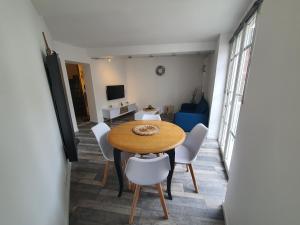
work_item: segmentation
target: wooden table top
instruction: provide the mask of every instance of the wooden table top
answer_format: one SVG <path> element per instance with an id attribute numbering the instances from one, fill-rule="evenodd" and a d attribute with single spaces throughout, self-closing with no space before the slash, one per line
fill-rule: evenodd
<path id="1" fill-rule="evenodd" d="M 181 128 L 174 124 L 168 122 L 162 121 L 152 121 L 148 120 L 146 121 L 138 120 L 124 123 L 111 129 L 111 130 L 108 134 L 108 141 L 113 147 L 123 151 L 134 153 L 144 154 L 153 153 L 158 153 L 166 151 L 174 148 L 184 142 L 186 134 Z M 132 130 L 135 126 L 140 125 L 145 125 L 147 124 L 159 126 L 160 132 L 151 136 L 142 136 L 135 134 Z"/>

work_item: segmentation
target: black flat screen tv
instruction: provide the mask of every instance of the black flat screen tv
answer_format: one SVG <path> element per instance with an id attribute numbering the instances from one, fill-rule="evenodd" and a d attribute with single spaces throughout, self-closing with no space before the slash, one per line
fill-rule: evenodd
<path id="1" fill-rule="evenodd" d="M 110 85 L 112 86 L 107 86 L 106 88 L 107 100 L 112 100 L 122 98 L 126 97 L 125 96 L 124 89 L 124 85 Z"/>

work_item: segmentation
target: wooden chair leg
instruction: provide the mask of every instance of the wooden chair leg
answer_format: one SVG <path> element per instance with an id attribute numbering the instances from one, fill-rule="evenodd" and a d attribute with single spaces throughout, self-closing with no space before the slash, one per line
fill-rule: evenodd
<path id="1" fill-rule="evenodd" d="M 135 192 L 136 185 L 128 180 L 128 187 L 129 191 Z"/>
<path id="2" fill-rule="evenodd" d="M 189 172 L 189 168 L 187 163 L 186 166 L 186 172 Z"/>
<path id="3" fill-rule="evenodd" d="M 101 182 L 103 187 L 106 185 L 108 175 L 109 169 L 109 163 L 111 162 L 107 161 L 106 160 L 104 171 L 103 177 Z"/>
<path id="4" fill-rule="evenodd" d="M 130 181 L 128 179 L 128 190 L 131 191 L 132 186 Z"/>
<path id="5" fill-rule="evenodd" d="M 131 188 L 133 192 L 135 192 L 137 185 L 133 183 L 131 183 Z"/>
<path id="6" fill-rule="evenodd" d="M 122 169 L 123 173 L 125 170 L 126 165 L 126 161 L 124 160 L 123 159 L 121 163 Z"/>
<path id="7" fill-rule="evenodd" d="M 138 185 L 136 185 L 136 189 L 135 190 L 132 204 L 131 208 L 131 212 L 129 220 L 129 224 L 132 224 L 134 220 L 136 206 L 139 198 L 140 192 L 140 186 Z"/>
<path id="8" fill-rule="evenodd" d="M 198 193 L 199 193 L 198 188 L 195 177 L 193 169 L 192 164 L 188 164 L 188 165 L 192 178 L 195 189 L 195 192 Z"/>
<path id="9" fill-rule="evenodd" d="M 168 211 L 164 197 L 164 194 L 163 193 L 161 184 L 157 184 L 156 187 L 159 193 L 160 199 L 161 204 L 164 212 L 164 215 L 165 219 L 168 219 Z"/>

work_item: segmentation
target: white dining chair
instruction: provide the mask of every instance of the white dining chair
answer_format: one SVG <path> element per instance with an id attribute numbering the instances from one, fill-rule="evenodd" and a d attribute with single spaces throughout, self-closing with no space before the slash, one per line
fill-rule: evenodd
<path id="1" fill-rule="evenodd" d="M 136 119 L 137 120 L 154 120 L 161 121 L 161 118 L 159 114 L 143 114 Z M 148 157 L 150 156 L 151 158 L 160 155 L 158 154 L 145 154 L 149 156 Z M 143 155 L 140 156 L 143 157 Z"/>
<path id="2" fill-rule="evenodd" d="M 148 114 L 140 113 L 136 113 L 135 116 L 135 120 L 154 120 L 161 121 L 161 118 L 159 114 Z M 136 155 L 136 157 L 145 157 L 143 156 L 147 155 L 149 155 L 147 156 L 152 158 L 159 155 L 160 154 L 146 154 L 144 155 Z"/>
<path id="3" fill-rule="evenodd" d="M 140 111 L 139 111 L 135 113 L 134 116 L 134 120 L 142 120 L 142 119 L 144 113 Z"/>
<path id="4" fill-rule="evenodd" d="M 107 139 L 107 135 L 110 130 L 111 130 L 109 126 L 106 124 L 102 122 L 91 128 L 96 138 L 98 144 L 105 160 L 106 160 L 105 164 L 103 177 L 101 182 L 103 187 L 104 186 L 105 186 L 107 179 L 110 165 L 113 161 L 114 163 L 113 148 L 109 143 Z M 126 160 L 126 158 L 127 156 L 122 153 L 122 161 Z"/>
<path id="5" fill-rule="evenodd" d="M 137 120 L 161 120 L 161 118 L 159 114 L 148 114 L 146 113 L 138 112 L 136 113 L 135 114 L 134 119 Z"/>
<path id="6" fill-rule="evenodd" d="M 206 136 L 208 130 L 209 129 L 202 124 L 200 123 L 195 126 L 187 136 L 183 144 L 175 148 L 175 163 L 178 164 L 185 164 L 190 171 L 192 178 L 196 194 L 197 193 L 199 192 L 192 165 L 192 162 L 197 159 L 197 155 L 204 140 Z"/>
<path id="7" fill-rule="evenodd" d="M 167 178 L 170 168 L 169 158 L 168 155 L 163 155 L 165 156 L 155 158 L 147 159 L 138 158 L 134 157 L 129 158 L 126 166 L 125 173 L 128 179 L 136 185 L 132 203 L 131 212 L 129 220 L 129 224 L 133 223 L 135 212 L 136 207 L 139 197 L 141 189 L 141 186 L 155 185 L 158 191 L 160 197 L 160 201 L 163 209 L 165 218 L 168 219 L 168 212 L 164 197 L 163 190 L 162 192 L 161 182 Z"/>
<path id="8" fill-rule="evenodd" d="M 159 120 L 160 122 L 161 118 L 159 114 L 143 114 L 141 118 L 141 120 Z"/>

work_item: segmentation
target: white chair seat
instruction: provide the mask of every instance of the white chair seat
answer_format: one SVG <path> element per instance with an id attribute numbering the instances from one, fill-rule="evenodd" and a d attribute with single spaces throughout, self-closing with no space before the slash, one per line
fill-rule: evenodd
<path id="1" fill-rule="evenodd" d="M 142 120 L 143 116 L 143 113 L 139 111 L 140 112 L 136 112 L 134 115 L 134 119 L 137 120 Z"/>
<path id="2" fill-rule="evenodd" d="M 136 114 L 135 112 L 135 120 L 161 120 L 161 118 L 159 114 L 149 114 L 141 112 L 137 112 Z"/>
<path id="3" fill-rule="evenodd" d="M 191 151 L 185 146 L 183 145 L 181 145 L 175 148 L 175 162 L 181 164 L 187 164 L 191 163 L 192 159 L 193 161 L 193 156 Z"/>

